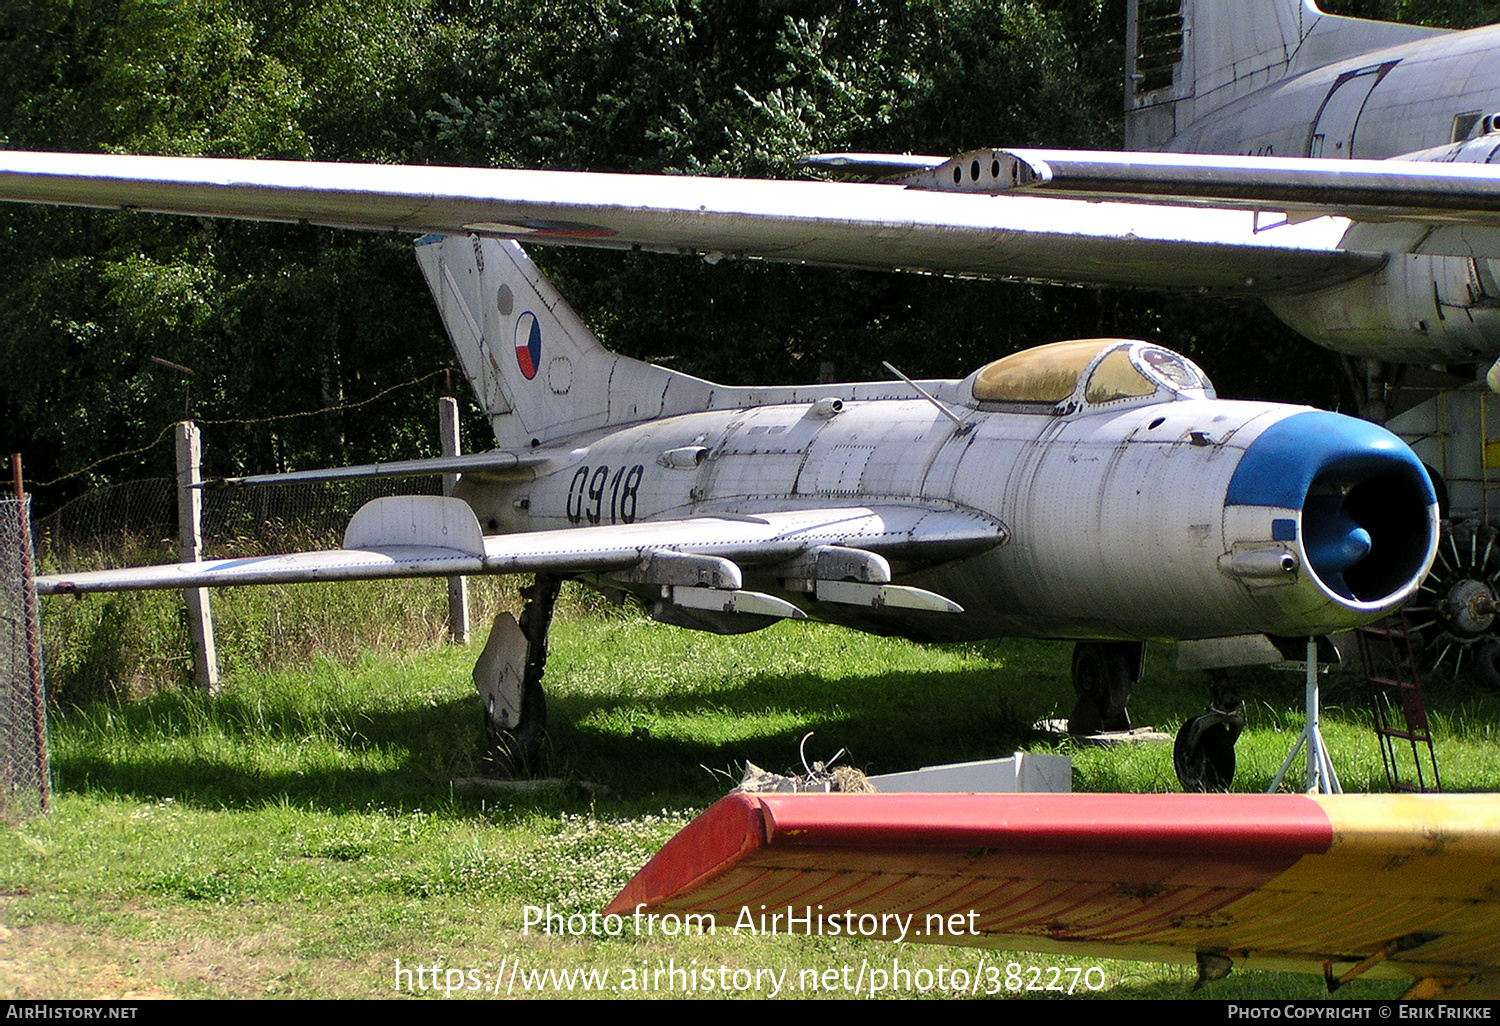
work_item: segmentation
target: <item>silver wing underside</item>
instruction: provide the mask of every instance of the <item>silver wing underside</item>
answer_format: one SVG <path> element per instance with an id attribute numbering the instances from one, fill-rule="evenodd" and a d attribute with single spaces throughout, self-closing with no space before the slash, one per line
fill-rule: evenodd
<path id="1" fill-rule="evenodd" d="M 748 257 L 826 265 L 1257 295 L 1314 290 L 1370 272 L 1386 258 L 1383 250 L 1343 248 L 1349 221 L 1333 216 L 1290 222 L 1278 213 L 1228 208 L 948 192 L 880 183 L 743 180 L 672 176 L 13 152 L 0 152 L 0 200 L 302 223 L 380 231 L 489 234 L 536 243 Z"/>
<path id="2" fill-rule="evenodd" d="M 645 250 L 1044 281 L 1194 290 L 1244 295 L 1280 295 L 1312 291 L 1371 272 L 1394 253 L 1500 259 L 1500 168 L 1488 163 L 1500 138 L 1412 160 L 1363 161 L 1042 150 L 985 150 L 950 159 L 845 153 L 815 159 L 822 167 L 894 174 L 882 183 L 747 180 L 675 176 L 0 151 L 0 200 L 314 224 L 377 231 L 494 235 L 545 244 Z"/>
<path id="3" fill-rule="evenodd" d="M 610 573 L 655 568 L 664 583 L 683 583 L 683 573 L 696 574 L 705 567 L 719 574 L 716 586 L 730 591 L 739 588 L 738 567 L 785 564 L 828 547 L 932 564 L 983 552 L 1005 541 L 1005 529 L 991 518 L 974 511 L 902 505 L 785 511 L 750 516 L 733 514 L 485 537 L 471 509 L 460 500 L 428 496 L 400 496 L 376 500 L 360 510 L 348 526 L 343 549 L 238 559 L 228 559 L 43 576 L 36 579 L 39 594 L 59 594 L 510 573 Z M 703 557 L 696 565 L 661 569 L 675 555 Z"/>

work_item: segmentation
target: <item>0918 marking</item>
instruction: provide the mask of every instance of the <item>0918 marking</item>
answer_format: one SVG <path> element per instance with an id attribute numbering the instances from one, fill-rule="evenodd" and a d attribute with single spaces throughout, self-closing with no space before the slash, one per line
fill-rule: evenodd
<path id="1" fill-rule="evenodd" d="M 566 513 L 569 522 L 576 525 L 586 521 L 592 525 L 606 522 L 629 524 L 634 522 L 637 515 L 638 491 L 644 472 L 643 464 L 620 466 L 612 474 L 607 464 L 595 467 L 579 466 L 571 481 L 567 500 Z M 607 510 L 605 504 L 606 494 L 609 500 Z"/>

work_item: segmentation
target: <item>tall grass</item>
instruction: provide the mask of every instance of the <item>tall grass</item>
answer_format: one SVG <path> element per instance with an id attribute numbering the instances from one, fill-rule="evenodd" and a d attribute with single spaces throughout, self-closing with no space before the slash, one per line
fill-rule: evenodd
<path id="1" fill-rule="evenodd" d="M 270 667 L 304 666 L 322 658 L 349 665 L 369 654 L 391 655 L 430 647 L 447 637 L 447 593 L 442 579 L 384 582 L 354 582 L 217 589 L 211 597 L 220 666 L 229 677 Z M 55 704 L 81 705 L 103 698 L 130 699 L 186 685 L 192 677 L 191 644 L 185 606 L 179 592 L 159 591 L 73 597 L 51 596 L 44 601 L 42 613 L 49 690 Z M 470 580 L 471 623 L 482 630 L 500 610 L 520 611 L 516 585 L 511 578 L 484 577 Z"/>

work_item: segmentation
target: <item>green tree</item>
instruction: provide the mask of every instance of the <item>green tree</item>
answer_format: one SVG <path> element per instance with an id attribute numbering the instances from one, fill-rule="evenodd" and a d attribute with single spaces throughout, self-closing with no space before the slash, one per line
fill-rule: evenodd
<path id="1" fill-rule="evenodd" d="M 707 0 L 19 0 L 0 7 L 0 122 L 8 147 L 791 177 L 809 150 L 868 150 L 948 154 L 979 145 L 1119 146 L 1125 0 L 770 0 L 757 4 Z M 233 472 L 412 455 L 430 447 L 431 394 L 410 389 L 342 418 L 261 419 L 361 399 L 451 362 L 406 240 L 297 227 L 17 207 L 0 214 L 0 428 L 39 480 L 87 466 L 103 455 L 144 445 L 183 410 L 188 382 L 150 357 L 192 366 L 191 407 L 201 418 L 260 422 L 215 426 L 209 437 L 210 471 Z M 1151 295 L 648 256 L 559 250 L 538 256 L 611 347 L 707 377 L 742 383 L 814 380 L 829 363 L 842 378 L 880 376 L 882 358 L 915 375 L 959 375 L 1003 353 L 1064 337 L 1141 334 L 1190 353 L 1227 393 L 1336 404 L 1341 380 L 1334 357 L 1295 337 L 1257 305 Z M 1466 25 L 1495 18 L 1499 5 L 1461 0 L 1329 0 L 1340 12 Z M 143 457 L 114 461 L 56 491 L 168 468 L 163 447 Z"/>
<path id="2" fill-rule="evenodd" d="M 193 368 L 192 412 L 208 419 L 257 419 L 355 400 L 449 363 L 406 241 L 282 226 L 14 208 L 0 222 L 0 262 L 8 282 L 0 298 L 0 351 L 13 371 L 0 382 L 0 416 L 12 445 L 26 452 L 32 478 L 45 479 L 88 465 L 103 455 L 144 445 L 183 412 L 188 381 L 150 360 L 154 356 Z M 12 147 L 275 158 L 385 160 L 410 158 L 395 142 L 420 137 L 425 114 L 439 95 L 429 74 L 448 38 L 426 0 L 288 5 L 207 0 L 39 1 L 0 10 L 0 116 Z M 429 446 L 430 393 L 409 392 L 365 412 L 390 426 L 376 432 L 328 418 L 220 426 L 209 435 L 209 469 L 227 473 L 331 460 L 385 458 Z M 170 452 L 159 446 L 146 456 L 108 463 L 72 485 L 169 469 Z"/>

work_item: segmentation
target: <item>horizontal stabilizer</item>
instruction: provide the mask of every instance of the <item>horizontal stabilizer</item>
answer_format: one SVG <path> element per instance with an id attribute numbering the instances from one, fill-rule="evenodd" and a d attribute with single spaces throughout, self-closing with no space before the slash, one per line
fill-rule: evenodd
<path id="1" fill-rule="evenodd" d="M 202 488 L 275 485 L 470 473 L 500 473 L 545 463 L 550 457 L 536 452 L 513 452 L 498 450 L 488 452 L 422 459 L 382 462 L 372 464 L 207 480 L 198 486 Z"/>
<path id="2" fill-rule="evenodd" d="M 1428 221 L 1459 216 L 1466 222 L 1500 223 L 1500 166 L 1484 161 L 1495 159 L 1500 144 L 1488 137 L 1470 148 L 1480 153 L 1458 161 L 1412 155 L 1406 160 L 1385 160 L 1026 149 L 984 149 L 962 154 L 934 167 L 914 170 L 893 180 L 918 190 L 993 195 L 1018 192 L 1084 197 L 1095 200 L 1268 211 L 1296 210 L 1313 213 Z"/>
<path id="3" fill-rule="evenodd" d="M 889 176 L 937 167 L 945 163 L 946 157 L 902 154 L 839 152 L 817 154 L 804 158 L 799 162 L 805 166 L 844 175 L 876 177 Z"/>

